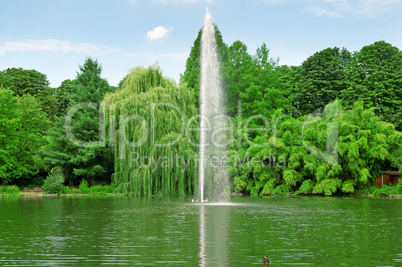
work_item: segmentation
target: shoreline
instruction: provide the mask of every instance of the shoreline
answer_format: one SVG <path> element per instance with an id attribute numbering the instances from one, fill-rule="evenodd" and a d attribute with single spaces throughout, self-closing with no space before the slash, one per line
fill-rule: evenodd
<path id="1" fill-rule="evenodd" d="M 19 197 L 69 197 L 69 196 L 73 197 L 96 196 L 130 196 L 130 194 L 107 193 L 101 194 L 78 194 L 80 193 L 72 194 L 47 194 L 39 192 L 23 192 L 15 194 L 0 194 L 0 198 L 12 196 Z M 372 194 L 364 194 L 360 195 L 355 195 L 335 196 L 335 197 L 366 197 L 372 198 L 374 197 L 381 198 L 398 199 L 402 199 L 402 195 L 377 196 L 375 196 Z M 291 197 L 297 196 L 306 197 L 333 197 L 334 196 L 316 195 L 301 195 L 287 194 L 285 195 L 267 195 L 262 197 L 278 196 Z M 240 194 L 233 194 L 232 192 L 231 197 L 251 197 L 246 195 Z M 137 196 L 140 197 L 142 196 Z M 190 197 L 192 196 L 187 196 Z M 257 196 L 260 197 L 262 196 Z"/>

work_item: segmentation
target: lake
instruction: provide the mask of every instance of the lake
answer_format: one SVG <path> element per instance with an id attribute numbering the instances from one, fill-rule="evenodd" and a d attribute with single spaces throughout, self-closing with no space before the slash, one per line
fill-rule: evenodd
<path id="1" fill-rule="evenodd" d="M 70 196 L 54 197 L 4 197 L 0 198 L 0 266 L 97 266 L 101 265 L 213 266 L 262 266 L 261 261 L 264 255 L 271 260 L 270 266 L 283 265 L 350 266 L 402 266 L 402 200 L 381 198 L 290 197 L 272 197 L 256 198 L 240 197 L 232 198 L 225 203 L 191 203 L 191 198 L 141 198 L 117 196 L 101 196 L 79 197 Z"/>

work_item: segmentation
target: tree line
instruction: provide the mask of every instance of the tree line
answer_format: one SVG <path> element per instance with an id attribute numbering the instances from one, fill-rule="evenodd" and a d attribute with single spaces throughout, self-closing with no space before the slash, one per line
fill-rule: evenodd
<path id="1" fill-rule="evenodd" d="M 269 57 L 269 50 L 264 42 L 253 55 L 249 53 L 245 44 L 238 40 L 229 46 L 224 43 L 219 29 L 216 27 L 217 48 L 221 62 L 221 74 L 226 97 L 227 114 L 234 119 L 236 127 L 235 135 L 228 150 L 230 182 L 230 190 L 255 195 L 296 193 L 329 195 L 341 193 L 353 193 L 373 185 L 375 179 L 385 170 L 402 170 L 402 75 L 402 51 L 383 40 L 363 47 L 360 51 L 350 52 L 345 48 L 327 48 L 312 55 L 299 66 L 280 65 L 278 60 Z M 199 92 L 201 30 L 189 55 L 182 80 Z"/>
<path id="2" fill-rule="evenodd" d="M 268 46 L 264 42 L 253 55 L 249 53 L 245 44 L 239 41 L 226 45 L 217 26 L 216 37 L 226 104 L 226 113 L 237 123 L 227 156 L 229 160 L 230 190 L 256 195 L 281 194 L 289 192 L 326 194 L 351 193 L 372 183 L 382 170 L 402 169 L 401 129 L 402 125 L 402 52 L 391 44 L 381 41 L 363 47 L 360 51 L 350 52 L 344 48 L 327 48 L 312 55 L 299 66 L 280 65 L 278 60 L 270 58 Z M 152 147 L 153 143 L 146 143 L 140 148 L 128 146 L 124 142 L 133 142 L 139 138 L 139 133 L 144 126 L 138 121 L 132 120 L 125 123 L 123 129 L 119 129 L 121 115 L 128 115 L 135 111 L 148 121 L 156 112 L 156 122 L 158 135 L 153 137 L 152 142 L 165 142 L 176 139 L 180 119 L 171 108 L 159 106 L 152 110 L 152 102 L 162 101 L 174 104 L 188 117 L 198 114 L 200 79 L 201 29 L 193 45 L 179 85 L 163 76 L 158 67 L 134 68 L 116 87 L 110 86 L 102 74 L 102 65 L 90 57 L 80 66 L 75 79 L 63 81 L 58 88 L 50 88 L 46 75 L 34 70 L 10 68 L 0 72 L 0 178 L 2 184 L 16 184 L 20 186 L 41 185 L 54 167 L 62 172 L 68 185 L 78 185 L 84 178 L 88 184 L 112 184 L 122 192 L 140 195 L 192 195 L 197 189 L 197 165 L 190 163 L 183 172 L 178 167 L 166 168 L 152 165 L 132 167 L 132 154 L 137 157 L 168 158 L 173 154 L 194 158 L 198 148 L 188 145 L 183 138 L 169 149 Z M 99 111 L 103 114 L 107 129 L 116 128 L 112 135 L 108 129 L 103 141 Z M 91 145 L 78 145 L 70 140 L 72 136 Z M 70 123 L 70 133 L 66 133 L 66 121 Z M 118 139 L 123 135 L 117 131 L 124 131 L 125 140 Z M 195 132 L 191 138 L 197 140 L 198 136 Z"/>
<path id="3" fill-rule="evenodd" d="M 85 179 L 89 182 L 93 180 L 99 183 L 110 183 L 113 170 L 113 151 L 109 148 L 100 146 L 80 147 L 72 143 L 66 134 L 64 127 L 69 110 L 77 104 L 90 102 L 100 104 L 103 100 L 105 94 L 117 90 L 108 84 L 107 80 L 101 77 L 102 69 L 101 64 L 89 57 L 81 67 L 80 65 L 75 80 L 64 80 L 58 88 L 50 88 L 46 75 L 34 70 L 28 70 L 20 68 L 10 68 L 0 72 L 0 128 L 0 178 L 1 184 L 16 184 L 20 186 L 41 186 L 45 178 L 50 174 L 52 169 L 57 167 L 61 169 L 67 183 L 71 185 L 78 185 L 81 180 Z M 78 110 L 73 114 L 71 128 L 72 134 L 81 140 L 89 142 L 99 140 L 99 118 L 98 111 L 93 108 L 83 108 Z"/>

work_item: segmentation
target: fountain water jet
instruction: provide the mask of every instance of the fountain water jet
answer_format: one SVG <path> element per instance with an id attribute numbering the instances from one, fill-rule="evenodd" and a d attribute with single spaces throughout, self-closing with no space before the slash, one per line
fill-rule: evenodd
<path id="1" fill-rule="evenodd" d="M 226 169 L 222 166 L 212 166 L 212 164 L 208 164 L 208 160 L 216 159 L 220 162 L 225 156 L 227 139 L 225 133 L 225 116 L 223 99 L 224 95 L 223 89 L 221 85 L 219 64 L 216 39 L 215 38 L 215 26 L 212 22 L 211 15 L 207 7 L 201 39 L 201 73 L 200 96 L 200 111 L 201 115 L 200 130 L 200 159 L 199 172 L 200 192 L 201 203 L 204 203 L 204 194 L 205 178 L 211 179 L 208 182 L 212 191 L 209 196 L 214 196 L 221 195 L 224 191 L 227 184 L 227 174 Z"/>

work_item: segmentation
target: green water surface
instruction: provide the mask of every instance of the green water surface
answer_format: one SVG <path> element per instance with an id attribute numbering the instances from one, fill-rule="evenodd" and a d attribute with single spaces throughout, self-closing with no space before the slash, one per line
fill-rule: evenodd
<path id="1" fill-rule="evenodd" d="M 0 197 L 0 266 L 98 266 L 102 265 L 153 266 L 262 266 L 261 259 L 266 255 L 271 261 L 270 266 L 282 265 L 349 266 L 402 266 L 402 199 L 309 197 L 232 198 L 226 203 L 208 203 L 201 205 L 186 198 L 143 198 L 107 196 L 79 197 Z"/>

